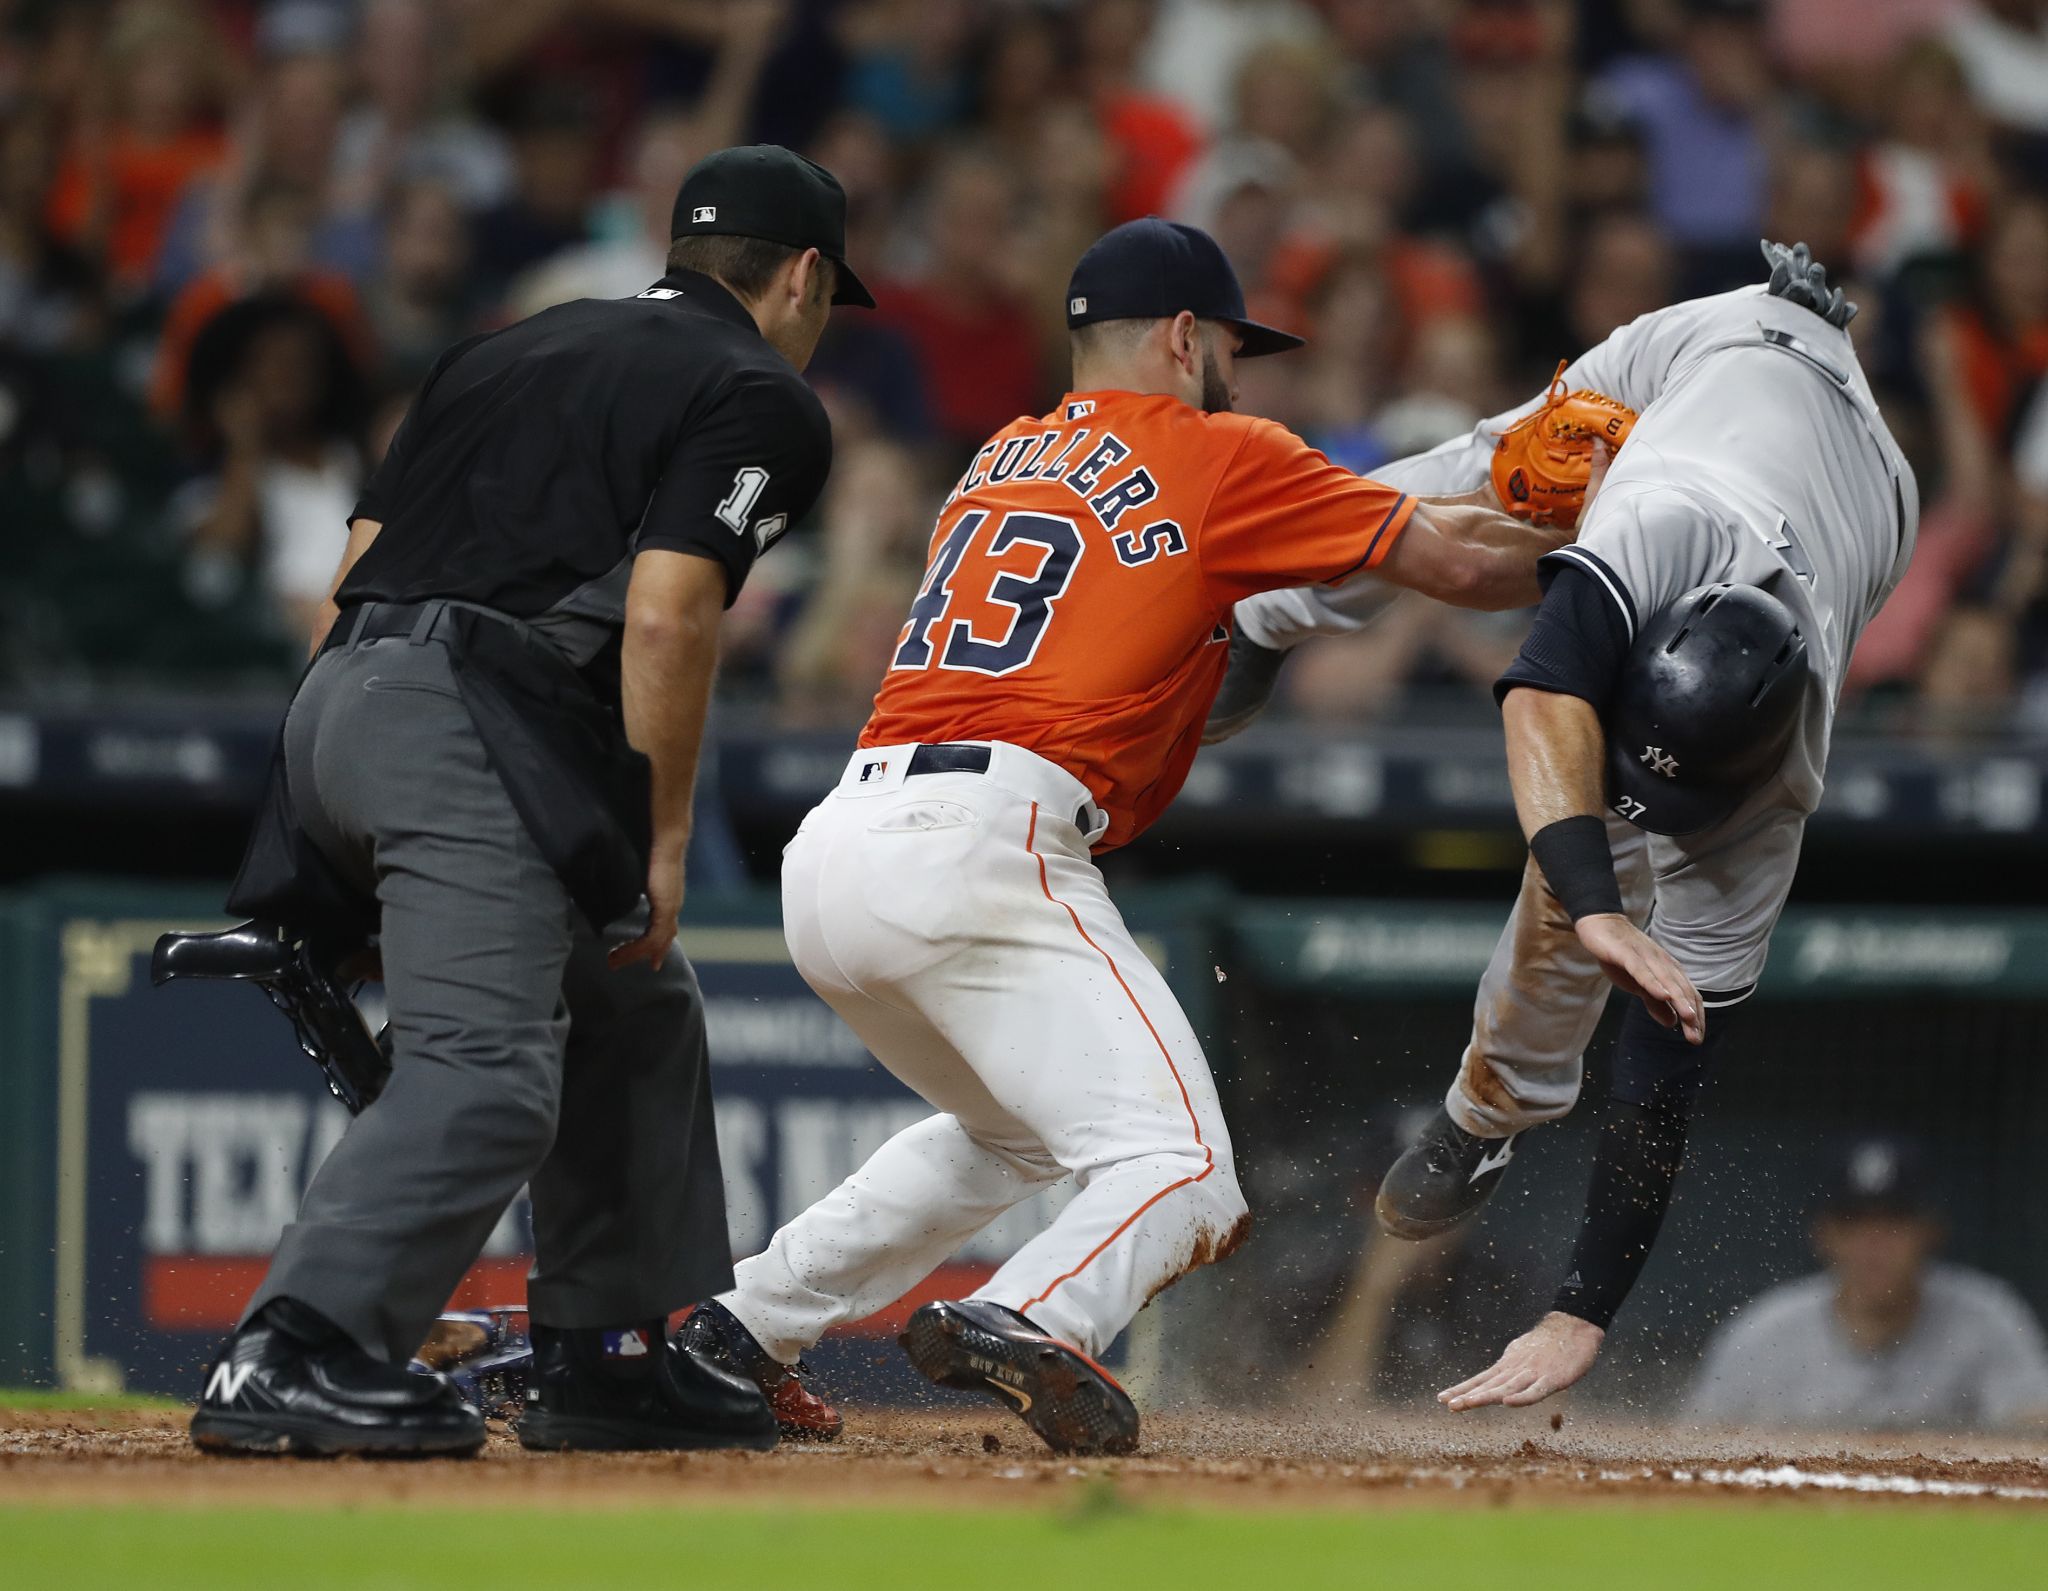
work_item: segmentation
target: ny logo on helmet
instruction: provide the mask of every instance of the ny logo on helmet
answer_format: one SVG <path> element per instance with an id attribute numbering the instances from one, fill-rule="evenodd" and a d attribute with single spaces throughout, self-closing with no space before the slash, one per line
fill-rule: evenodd
<path id="1" fill-rule="evenodd" d="M 1652 772 L 1674 780 L 1677 776 L 1679 765 L 1677 759 L 1656 746 L 1646 746 L 1639 760 L 1650 768 Z"/>

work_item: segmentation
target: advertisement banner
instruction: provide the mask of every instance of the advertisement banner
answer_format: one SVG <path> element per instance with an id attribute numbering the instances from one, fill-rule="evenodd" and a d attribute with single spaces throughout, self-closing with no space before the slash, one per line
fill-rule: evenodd
<path id="1" fill-rule="evenodd" d="M 212 1347 L 234 1325 L 305 1185 L 350 1119 L 257 988 L 195 981 L 151 988 L 148 955 L 163 931 L 225 926 L 182 893 L 77 885 L 47 894 L 45 920 L 56 944 L 50 1044 L 55 1058 L 52 1367 L 65 1385 L 189 1395 Z M 771 900 L 748 896 L 692 904 L 682 938 L 705 993 L 719 1136 L 734 1254 L 758 1252 L 777 1226 L 820 1197 L 928 1107 L 886 1073 L 790 966 Z M 847 1332 L 849 1343 L 823 1348 L 819 1364 L 867 1390 L 903 1384 L 890 1354 L 876 1351 L 918 1301 L 969 1292 L 1008 1254 L 1038 1232 L 1070 1193 L 1065 1183 L 1000 1219 L 900 1305 Z M 508 1211 L 452 1302 L 462 1307 L 523 1302 L 530 1232 L 523 1198 Z M 373 1022 L 382 1019 L 373 989 L 363 1003 Z M 1147 951 L 1165 962 L 1161 941 L 1149 939 Z"/>

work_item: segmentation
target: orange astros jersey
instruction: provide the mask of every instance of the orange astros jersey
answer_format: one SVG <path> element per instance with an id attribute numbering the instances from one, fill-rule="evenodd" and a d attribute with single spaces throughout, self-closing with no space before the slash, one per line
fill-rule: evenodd
<path id="1" fill-rule="evenodd" d="M 983 446 L 937 518 L 928 569 L 859 743 L 863 746 L 981 740 L 1015 743 L 1065 768 L 1085 783 L 1110 820 L 1099 851 L 1128 842 L 1153 822 L 1181 787 L 1226 667 L 1231 607 L 1257 591 L 1340 580 L 1380 563 L 1413 513 L 1409 496 L 1338 467 L 1278 423 L 1234 414 L 1206 414 L 1169 396 L 1106 392 L 1070 394 L 1048 417 L 1018 420 Z"/>

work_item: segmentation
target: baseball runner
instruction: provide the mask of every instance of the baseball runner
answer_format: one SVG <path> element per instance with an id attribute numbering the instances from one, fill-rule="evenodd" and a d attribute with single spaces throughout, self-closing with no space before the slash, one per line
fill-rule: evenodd
<path id="1" fill-rule="evenodd" d="M 1641 317 L 1568 366 L 1560 381 L 1596 417 L 1618 404 L 1635 416 L 1573 544 L 1543 558 L 1544 599 L 1520 654 L 1498 684 L 1517 811 L 1532 848 L 1520 895 L 1479 988 L 1471 1039 L 1440 1116 L 1384 1180 L 1376 1209 L 1390 1234 L 1420 1239 L 1470 1218 L 1499 1183 L 1525 1130 L 1569 1113 L 1580 1092 L 1583 1056 L 1612 983 L 1637 996 L 1619 1031 L 1582 1227 L 1552 1311 L 1487 1369 L 1439 1395 L 1451 1409 L 1535 1403 L 1586 1374 L 1657 1235 L 1681 1159 L 1696 1091 L 1760 972 L 1795 870 L 1804 823 L 1820 799 L 1834 709 L 1855 642 L 1907 568 L 1919 516 L 1915 480 L 1879 415 L 1845 329 L 1854 311 L 1804 250 L 1766 244 L 1771 282 Z M 1310 636 L 1356 630 L 1382 597 L 1364 585 L 1269 594 L 1240 603 L 1234 663 L 1209 725 L 1212 740 L 1241 728 L 1268 698 L 1285 651 Z M 1511 434 L 1561 401 L 1553 392 L 1382 474 L 1409 492 L 1457 492 L 1481 484 Z M 1503 495 L 1541 514 L 1542 482 L 1509 480 Z M 1541 449 L 1522 467 L 1542 475 Z"/>
<path id="2" fill-rule="evenodd" d="M 865 730 L 836 790 L 808 815 L 784 856 L 784 924 L 795 966 L 876 1056 L 935 1108 L 737 1268 L 737 1286 L 695 1311 L 686 1338 L 762 1384 L 788 1431 L 833 1435 L 839 1417 L 794 1378 L 799 1356 L 828 1330 L 892 1303 L 998 1214 L 1070 1174 L 1078 1194 L 973 1297 L 917 1309 L 902 1340 L 915 1366 L 936 1383 L 996 1397 L 1057 1450 L 1126 1452 L 1137 1444 L 1137 1410 L 1096 1359 L 1152 1295 L 1240 1244 L 1249 1223 L 1213 1081 L 1195 1034 L 1112 904 L 1092 856 L 1130 841 L 1157 818 L 1182 784 L 1227 660 L 1232 604 L 1258 591 L 1374 571 L 1381 579 L 1466 606 L 1499 609 L 1535 599 L 1534 559 L 1562 537 L 1480 505 L 1433 502 L 1341 470 L 1278 424 L 1232 414 L 1234 361 L 1297 347 L 1299 340 L 1250 321 L 1230 264 L 1206 233 L 1150 218 L 1110 231 L 1081 257 L 1068 292 L 1075 387 L 1049 415 L 1018 420 L 983 445 L 938 517 L 927 572 Z"/>

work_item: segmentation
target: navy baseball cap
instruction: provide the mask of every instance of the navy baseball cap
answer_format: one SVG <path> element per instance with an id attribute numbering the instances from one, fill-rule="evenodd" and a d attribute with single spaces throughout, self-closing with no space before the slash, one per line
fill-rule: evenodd
<path id="1" fill-rule="evenodd" d="M 1846 1218 L 1865 1216 L 1924 1217 L 1934 1214 L 1936 1206 L 1925 1148 L 1913 1138 L 1894 1135 L 1872 1135 L 1839 1146 L 1830 1159 L 1822 1190 L 1821 1213 Z"/>
<path id="2" fill-rule="evenodd" d="M 1148 216 L 1119 226 L 1099 238 L 1078 261 L 1068 287 L 1067 322 L 1070 329 L 1104 321 L 1170 319 L 1183 311 L 1231 326 L 1242 338 L 1238 357 L 1257 357 L 1301 347 L 1305 339 L 1248 319 L 1241 286 L 1224 252 L 1212 237 L 1197 228 Z"/>
<path id="3" fill-rule="evenodd" d="M 779 145 L 729 147 L 707 156 L 685 175 L 672 214 L 671 239 L 711 235 L 753 237 L 799 250 L 814 248 L 834 263 L 838 274 L 832 303 L 872 308 L 875 301 L 845 259 L 846 196 L 841 185 L 827 169 Z"/>

